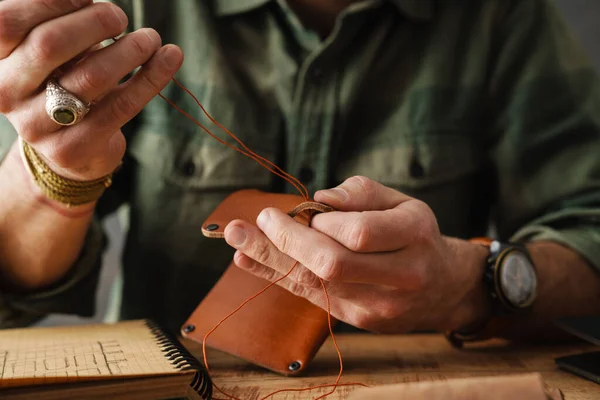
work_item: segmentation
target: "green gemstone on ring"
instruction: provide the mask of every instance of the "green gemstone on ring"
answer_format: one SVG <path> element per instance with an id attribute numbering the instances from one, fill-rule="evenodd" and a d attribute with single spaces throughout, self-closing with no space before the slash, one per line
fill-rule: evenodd
<path id="1" fill-rule="evenodd" d="M 64 125 L 68 125 L 74 122 L 75 118 L 75 115 L 72 110 L 65 108 L 58 108 L 53 114 L 53 118 L 59 123 Z"/>

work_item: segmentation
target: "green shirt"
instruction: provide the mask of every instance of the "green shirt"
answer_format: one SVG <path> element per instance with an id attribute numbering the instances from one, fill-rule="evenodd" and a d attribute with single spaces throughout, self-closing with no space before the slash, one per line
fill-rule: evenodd
<path id="1" fill-rule="evenodd" d="M 443 234 L 465 238 L 485 234 L 491 225 L 500 239 L 554 240 L 578 251 L 596 268 L 600 268 L 600 84 L 596 74 L 549 0 L 401 0 L 357 2 L 340 14 L 332 34 L 325 41 L 302 27 L 282 0 L 132 0 L 120 2 L 130 16 L 131 28 L 154 27 L 166 42 L 181 46 L 186 58 L 177 78 L 195 94 L 213 116 L 254 150 L 304 181 L 310 192 L 335 185 L 359 173 L 423 200 L 434 210 Z M 103 196 L 80 258 L 65 280 L 42 292 L 24 297 L 3 293 L 0 302 L 0 326 L 22 325 L 48 312 L 68 312 L 91 316 L 104 243 L 99 221 L 124 203 L 130 206 L 129 229 L 123 259 L 124 277 L 121 318 L 150 317 L 176 330 L 209 290 L 234 254 L 224 241 L 202 237 L 200 224 L 225 196 L 241 188 L 294 192 L 292 188 L 255 163 L 217 142 L 157 97 L 126 129 L 129 152 L 112 188 Z M 162 92 L 202 122 L 210 124 L 195 104 L 172 83 Z M 16 136 L 11 128 L 1 127 L 0 148 L 4 153 Z"/>

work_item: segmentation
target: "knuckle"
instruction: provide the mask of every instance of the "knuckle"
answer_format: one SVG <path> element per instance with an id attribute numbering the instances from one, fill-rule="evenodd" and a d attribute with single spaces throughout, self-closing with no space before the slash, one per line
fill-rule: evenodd
<path id="1" fill-rule="evenodd" d="M 254 273 L 266 280 L 271 282 L 279 278 L 277 272 L 271 269 L 256 265 L 254 262 L 251 270 L 256 272 Z"/>
<path id="2" fill-rule="evenodd" d="M 132 37 L 129 43 L 129 48 L 128 50 L 133 57 L 137 59 L 141 59 L 145 56 L 148 51 L 147 41 L 138 35 Z"/>
<path id="3" fill-rule="evenodd" d="M 54 55 L 57 54 L 60 41 L 59 34 L 55 31 L 48 29 L 38 29 L 40 30 L 35 30 L 31 33 L 30 50 L 32 54 L 32 59 L 40 63 L 44 63 L 52 60 Z"/>
<path id="4" fill-rule="evenodd" d="M 25 118 L 21 115 L 16 115 L 18 117 L 11 121 L 19 135 L 24 140 L 29 143 L 34 143 L 39 140 L 42 135 L 39 129 L 32 118 Z"/>
<path id="5" fill-rule="evenodd" d="M 409 292 L 415 293 L 419 293 L 423 291 L 428 285 L 429 277 L 426 271 L 426 267 L 416 264 L 411 267 L 406 269 L 403 274 L 402 279 L 402 285 L 403 289 Z"/>
<path id="6" fill-rule="evenodd" d="M 109 80 L 108 72 L 99 62 L 92 68 L 85 68 L 79 73 L 75 79 L 75 84 L 77 87 L 76 92 L 82 94 L 90 91 L 97 92 L 101 92 L 108 84 L 108 78 Z"/>
<path id="7" fill-rule="evenodd" d="M 364 198 L 366 203 L 369 208 L 376 202 L 377 192 L 377 186 L 376 182 L 364 176 L 357 175 L 350 178 L 347 181 L 350 186 L 355 188 L 358 193 L 360 197 Z"/>
<path id="8" fill-rule="evenodd" d="M 359 216 L 352 225 L 349 232 L 349 236 L 348 240 L 349 244 L 349 249 L 353 251 L 358 252 L 365 251 L 369 245 L 372 233 L 371 227 L 365 217 L 359 214 Z"/>
<path id="9" fill-rule="evenodd" d="M 379 304 L 376 311 L 380 319 L 385 320 L 394 320 L 399 318 L 402 314 L 402 309 L 399 305 L 394 303 L 390 301 L 385 301 Z"/>
<path id="10" fill-rule="evenodd" d="M 278 249 L 285 253 L 288 253 L 290 249 L 291 243 L 290 236 L 288 232 L 284 229 L 277 229 L 275 235 L 274 242 Z"/>
<path id="11" fill-rule="evenodd" d="M 287 281 L 284 285 L 286 289 L 295 295 L 301 297 L 306 297 L 309 293 L 306 287 L 296 282 L 292 281 Z"/>
<path id="12" fill-rule="evenodd" d="M 141 83 L 144 87 L 149 88 L 151 88 L 153 93 L 157 93 L 161 91 L 162 90 L 162 86 L 156 80 L 151 78 L 149 75 L 144 73 L 141 77 Z"/>
<path id="13" fill-rule="evenodd" d="M 94 19 L 102 31 L 111 34 L 116 34 L 124 30 L 127 24 L 127 15 L 118 7 L 109 3 L 98 3 L 94 8 L 94 13 L 93 15 Z"/>
<path id="14" fill-rule="evenodd" d="M 108 153 L 112 155 L 117 160 L 122 160 L 124 156 L 126 151 L 127 143 L 125 137 L 120 130 L 114 134 L 109 140 L 108 145 Z"/>
<path id="15" fill-rule="evenodd" d="M 110 114 L 118 121 L 128 120 L 134 116 L 138 111 L 138 103 L 131 95 L 126 92 L 122 92 L 117 96 L 110 102 Z"/>
<path id="16" fill-rule="evenodd" d="M 344 261 L 342 260 L 340 256 L 334 255 L 326 257 L 319 257 L 323 261 L 316 264 L 321 266 L 318 270 L 319 271 L 317 275 L 321 278 L 326 281 L 335 281 L 339 279 L 342 275 Z"/>
<path id="17" fill-rule="evenodd" d="M 358 176 L 354 176 L 349 179 L 352 183 L 360 187 L 365 193 L 369 193 L 374 192 L 376 188 L 375 186 L 375 182 L 372 180 L 364 176 L 356 175 Z"/>
<path id="18" fill-rule="evenodd" d="M 271 258 L 271 253 L 269 244 L 265 241 L 259 241 L 255 243 L 252 250 L 253 254 L 253 258 L 260 263 L 264 265 L 268 265 Z"/>
<path id="19" fill-rule="evenodd" d="M 418 227 L 414 233 L 414 239 L 419 242 L 427 242 L 433 239 L 438 229 L 437 221 L 433 212 L 427 204 L 419 200 L 410 200 L 413 202 L 412 206 L 413 214 L 416 220 L 415 222 Z"/>
<path id="20" fill-rule="evenodd" d="M 154 30 L 147 29 L 145 34 L 140 34 L 137 31 L 135 34 L 131 35 L 128 46 L 129 47 L 127 51 L 136 59 L 141 60 L 147 59 L 154 49 L 154 45 L 151 36 L 157 35 Z"/>
<path id="21" fill-rule="evenodd" d="M 300 265 L 296 268 L 299 268 L 298 272 L 294 276 L 294 281 L 299 285 L 303 287 L 316 288 L 320 287 L 320 284 L 318 280 L 318 277 L 305 267 Z"/>

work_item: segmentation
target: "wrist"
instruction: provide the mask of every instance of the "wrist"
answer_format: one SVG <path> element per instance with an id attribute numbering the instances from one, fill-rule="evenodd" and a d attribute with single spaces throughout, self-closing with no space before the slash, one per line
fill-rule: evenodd
<path id="1" fill-rule="evenodd" d="M 457 292 L 454 302 L 454 310 L 450 310 L 441 330 L 475 330 L 486 324 L 491 315 L 491 307 L 488 294 L 483 280 L 485 262 L 489 255 L 489 251 L 483 246 L 454 238 L 446 238 L 451 248 L 452 262 L 449 267 L 460 274 L 454 281 L 454 287 Z"/>
<path id="2" fill-rule="evenodd" d="M 12 175 L 16 178 L 12 185 L 20 187 L 23 189 L 16 192 L 21 194 L 24 201 L 33 201 L 47 208 L 51 209 L 59 215 L 69 218 L 79 218 L 88 216 L 94 213 L 97 201 L 94 201 L 80 205 L 71 206 L 48 198 L 34 181 L 23 160 L 20 151 L 18 142 L 17 140 L 11 149 L 6 161 L 12 165 L 7 165 L 11 170 L 15 170 L 16 174 Z"/>
<path id="3" fill-rule="evenodd" d="M 56 173 L 36 150 L 19 137 L 19 147 L 22 164 L 30 177 L 37 187 L 38 191 L 42 193 L 45 198 L 59 204 L 63 205 L 70 209 L 79 206 L 91 206 L 92 210 L 95 203 L 112 183 L 112 173 L 97 179 L 83 181 L 66 178 Z"/>

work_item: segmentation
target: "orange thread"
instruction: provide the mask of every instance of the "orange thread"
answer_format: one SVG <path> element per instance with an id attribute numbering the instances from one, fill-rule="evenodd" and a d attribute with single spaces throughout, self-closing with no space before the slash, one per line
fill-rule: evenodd
<path id="1" fill-rule="evenodd" d="M 212 117 L 193 93 L 173 77 L 172 81 L 192 98 L 201 109 L 205 116 L 239 144 L 243 150 L 219 138 L 193 117 L 159 92 L 160 97 L 217 141 L 252 159 L 275 175 L 284 179 L 300 192 L 301 196 L 307 201 L 311 200 L 307 189 L 299 180 L 269 160 L 259 155 L 253 151 L 240 139 Z M 334 393 L 337 388 L 343 386 L 359 386 L 368 387 L 368 385 L 359 382 L 339 383 L 343 373 L 343 362 L 342 355 L 336 340 L 331 321 L 331 302 L 324 281 L 319 278 L 326 300 L 329 333 L 338 356 L 340 368 L 336 379 L 333 384 L 318 385 L 305 388 L 288 388 L 275 391 L 261 398 L 263 400 L 283 392 L 297 392 L 310 391 L 315 389 L 331 387 L 330 391 L 314 399 L 317 400 L 322 399 Z M 205 336 L 202 343 L 203 360 L 209 377 L 210 373 L 206 352 L 206 342 L 208 337 L 224 322 L 236 313 L 248 303 L 282 280 L 289 276 L 299 263 L 297 260 L 286 274 L 269 284 L 257 293 L 247 299 L 215 325 Z M 213 383 L 213 387 L 222 394 L 233 400 L 242 400 L 225 392 Z M 309 215 L 309 223 L 313 214 Z M 112 38 L 116 42 L 118 38 Z"/>
<path id="2" fill-rule="evenodd" d="M 282 178 L 295 187 L 306 201 L 311 201 L 307 188 L 299 180 L 270 161 L 254 152 L 240 139 L 212 117 L 193 93 L 174 78 L 171 79 L 176 85 L 190 95 L 209 120 L 215 124 L 243 147 L 243 150 L 219 138 L 193 117 L 159 92 L 158 95 L 183 115 L 189 119 L 217 141 L 250 158 L 274 174 Z M 264 400 L 279 393 L 308 391 L 320 388 L 332 387 L 330 391 L 314 399 L 317 400 L 322 399 L 334 393 L 339 386 L 369 386 L 362 383 L 354 382 L 339 384 L 343 371 L 343 362 L 342 355 L 336 340 L 331 321 L 331 308 L 330 299 L 323 280 L 319 278 L 325 296 L 327 308 L 328 327 L 339 361 L 339 372 L 334 383 L 314 386 L 300 389 L 290 388 L 281 389 L 266 395 L 258 400 Z M 206 349 L 206 343 L 208 338 L 219 326 L 236 313 L 248 303 L 282 280 L 289 276 L 299 263 L 297 260 L 285 275 L 270 283 L 264 288 L 244 301 L 235 309 L 218 322 L 204 337 L 202 343 L 203 360 L 208 374 L 210 377 L 210 369 L 207 358 Z M 229 398 L 224 400 L 243 400 L 224 391 L 213 382 L 213 388 Z M 309 219 L 313 218 L 311 212 Z"/>

